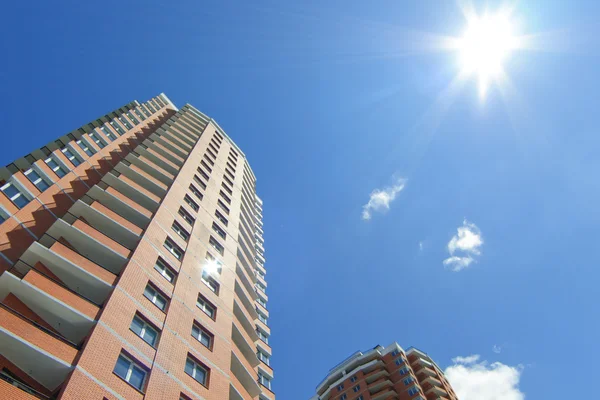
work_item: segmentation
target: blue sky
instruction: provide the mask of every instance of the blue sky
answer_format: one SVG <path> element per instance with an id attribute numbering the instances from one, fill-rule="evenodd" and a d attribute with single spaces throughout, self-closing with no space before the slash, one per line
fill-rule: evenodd
<path id="1" fill-rule="evenodd" d="M 427 51 L 426 33 L 458 36 L 465 27 L 460 8 L 451 1 L 381 2 L 334 1 L 276 2 L 130 2 L 103 1 L 102 8 L 82 1 L 5 3 L 1 17 L 0 120 L 4 132 L 0 158 L 5 163 L 133 99 L 144 100 L 164 91 L 178 106 L 188 102 L 214 118 L 244 150 L 258 178 L 258 191 L 263 200 L 276 394 L 283 400 L 308 399 L 329 368 L 354 351 L 394 341 L 426 350 L 467 393 L 468 383 L 495 377 L 510 390 L 503 400 L 588 398 L 586 373 L 564 374 L 575 365 L 578 372 L 596 370 L 600 332 L 598 309 L 600 197 L 598 111 L 600 100 L 600 67 L 597 20 L 600 6 L 593 1 L 527 1 L 516 5 L 519 27 L 526 33 L 543 33 L 541 50 L 515 52 L 504 66 L 514 89 L 504 96 L 492 86 L 484 102 L 478 97 L 476 81 L 468 80 L 450 96 L 441 95 L 458 72 L 456 53 Z M 442 262 L 452 256 L 473 258 L 469 266 L 457 272 Z M 377 194 L 370 220 L 361 217 L 372 193 Z M 496 9 L 497 2 L 476 5 Z"/>

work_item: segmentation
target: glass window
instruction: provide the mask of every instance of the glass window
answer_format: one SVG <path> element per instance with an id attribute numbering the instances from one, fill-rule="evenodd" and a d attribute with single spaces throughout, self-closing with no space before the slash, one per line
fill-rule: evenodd
<path id="1" fill-rule="evenodd" d="M 262 330 L 257 328 L 256 331 L 260 339 L 261 340 L 267 344 L 268 344 L 268 338 L 267 334 L 262 331 Z"/>
<path id="2" fill-rule="evenodd" d="M 261 350 L 259 349 L 257 349 L 257 356 L 259 360 L 263 362 L 267 365 L 269 365 L 269 356 Z"/>
<path id="3" fill-rule="evenodd" d="M 217 210 L 215 210 L 215 215 L 218 220 L 226 226 L 228 226 L 228 220 Z"/>
<path id="4" fill-rule="evenodd" d="M 215 272 L 220 275 L 222 271 L 222 263 L 216 259 L 213 255 L 208 252 L 207 251 L 205 258 L 208 261 L 205 266 L 208 270 L 208 272 L 212 273 Z"/>
<path id="5" fill-rule="evenodd" d="M 256 310 L 259 318 L 259 322 L 260 321 L 266 325 L 268 325 L 268 321 L 267 317 L 263 314 L 257 309 Z"/>
<path id="6" fill-rule="evenodd" d="M 209 240 L 209 244 L 221 255 L 225 254 L 224 253 L 224 247 L 215 239 L 211 236 L 210 236 Z"/>
<path id="7" fill-rule="evenodd" d="M 90 133 L 89 136 L 100 149 L 104 148 L 106 145 L 107 144 L 94 133 Z"/>
<path id="8" fill-rule="evenodd" d="M 49 158 L 45 160 L 45 162 L 52 170 L 58 177 L 64 177 L 67 173 L 63 167 L 52 157 Z"/>
<path id="9" fill-rule="evenodd" d="M 201 326 L 195 322 L 193 325 L 192 330 L 192 336 L 195 338 L 206 347 L 209 349 L 212 349 L 212 345 L 214 336 L 211 334 Z"/>
<path id="10" fill-rule="evenodd" d="M 27 178 L 42 192 L 51 186 L 40 176 L 38 172 L 31 168 L 24 173 Z"/>
<path id="11" fill-rule="evenodd" d="M 267 308 L 267 304 L 265 300 L 262 297 L 258 296 L 257 295 L 257 300 L 256 300 L 259 304 L 265 308 Z"/>
<path id="12" fill-rule="evenodd" d="M 172 283 L 174 279 L 175 275 L 175 272 L 169 267 L 166 264 L 160 257 L 155 264 L 154 268 L 157 271 L 166 279 L 170 282 Z"/>
<path id="13" fill-rule="evenodd" d="M 357 380 L 357 376 L 353 376 L 352 378 L 351 376 L 351 382 L 356 382 Z"/>
<path id="14" fill-rule="evenodd" d="M 409 373 L 408 369 L 405 367 L 403 367 L 403 368 L 399 370 L 400 375 L 405 375 Z"/>
<path id="15" fill-rule="evenodd" d="M 399 354 L 399 350 L 395 349 L 397 350 L 392 351 L 391 356 L 397 356 Z"/>
<path id="16" fill-rule="evenodd" d="M 29 198 L 22 193 L 14 184 L 9 182 L 4 185 L 1 189 L 4 193 L 19 209 L 22 208 L 30 202 Z"/>
<path id="17" fill-rule="evenodd" d="M 146 378 L 146 370 L 128 357 L 121 353 L 118 359 L 114 369 L 114 373 L 139 390 L 143 389 Z"/>
<path id="18" fill-rule="evenodd" d="M 158 333 L 157 329 L 152 326 L 145 321 L 136 314 L 133 319 L 131 324 L 130 329 L 146 342 L 154 347 L 157 341 L 158 337 Z"/>
<path id="19" fill-rule="evenodd" d="M 227 194 L 228 192 L 231 196 L 233 192 L 232 191 L 225 183 L 226 182 L 222 182 L 222 187 L 226 190 Z"/>
<path id="20" fill-rule="evenodd" d="M 230 170 L 226 168 L 225 172 L 231 177 L 231 179 L 235 180 L 235 176 L 234 175 Z"/>
<path id="21" fill-rule="evenodd" d="M 364 398 L 361 394 L 359 397 L 358 396 L 356 400 L 364 400 Z"/>
<path id="22" fill-rule="evenodd" d="M 211 318 L 214 320 L 215 318 L 216 311 L 215 307 L 202 296 L 198 294 L 197 305 L 205 314 L 206 314 Z"/>
<path id="23" fill-rule="evenodd" d="M 209 178 L 209 175 L 204 172 L 199 166 L 197 169 L 197 170 L 203 178 L 207 180 L 208 182 Z M 204 188 L 205 190 L 205 187 Z"/>
<path id="24" fill-rule="evenodd" d="M 129 119 L 136 125 L 140 123 L 138 119 L 129 111 L 126 114 Z"/>
<path id="25" fill-rule="evenodd" d="M 154 304 L 160 309 L 163 311 L 166 309 L 167 302 L 166 298 L 159 293 L 151 284 L 147 284 L 147 285 L 144 292 L 144 296 Z"/>
<path id="26" fill-rule="evenodd" d="M 403 382 L 406 386 L 410 385 L 415 380 L 411 377 L 409 377 L 405 379 L 404 378 Z"/>
<path id="27" fill-rule="evenodd" d="M 189 238 L 190 234 L 176 221 L 174 221 L 172 225 L 172 229 L 182 238 L 187 242 Z"/>
<path id="28" fill-rule="evenodd" d="M 210 274 L 207 270 L 203 270 L 201 279 L 214 293 L 218 295 L 220 285 L 219 284 Z"/>
<path id="29" fill-rule="evenodd" d="M 404 363 L 404 361 L 402 357 L 399 357 L 399 358 L 395 360 L 395 364 L 398 366 Z"/>
<path id="30" fill-rule="evenodd" d="M 270 378 L 268 378 L 260 372 L 258 372 L 258 382 L 269 389 L 271 388 L 271 382 Z"/>
<path id="31" fill-rule="evenodd" d="M 142 120 L 140 121 L 144 121 L 147 118 L 137 109 L 135 109 L 135 112 L 137 116 Z"/>
<path id="32" fill-rule="evenodd" d="M 206 368 L 188 356 L 185 367 L 185 372 L 197 381 L 206 387 L 207 382 L 208 372 L 207 368 Z"/>
<path id="33" fill-rule="evenodd" d="M 109 140 L 109 141 L 113 141 L 117 138 L 116 137 L 112 131 L 106 126 L 102 126 L 102 128 L 101 129 L 104 134 Z"/>
<path id="34" fill-rule="evenodd" d="M 360 389 L 360 385 L 357 385 L 353 387 L 353 390 L 355 393 L 359 391 Z"/>
<path id="35" fill-rule="evenodd" d="M 226 200 L 228 204 L 231 204 L 231 199 L 221 190 L 220 189 L 220 194 L 222 198 Z"/>
<path id="36" fill-rule="evenodd" d="M 95 155 L 95 150 L 90 147 L 87 143 L 82 140 L 77 140 L 76 143 L 81 149 L 81 150 L 89 156 L 92 156 L 94 153 Z"/>
<path id="37" fill-rule="evenodd" d="M 185 221 L 191 225 L 193 225 L 195 221 L 195 219 L 182 207 L 180 207 L 178 213 Z"/>
<path id="38" fill-rule="evenodd" d="M 219 199 L 218 200 L 218 204 L 222 209 L 222 210 L 226 212 L 227 215 L 229 215 L 230 211 L 228 207 Z"/>
<path id="39" fill-rule="evenodd" d="M 342 394 L 342 396 L 340 396 L 340 400 L 347 400 L 347 394 Z"/>
<path id="40" fill-rule="evenodd" d="M 409 389 L 408 392 L 409 395 L 412 396 L 419 393 L 419 391 L 417 387 L 413 387 Z"/>
<path id="41" fill-rule="evenodd" d="M 195 212 L 199 211 L 199 205 L 193 201 L 191 197 L 190 196 L 186 194 L 184 198 L 184 200 Z"/>
<path id="42" fill-rule="evenodd" d="M 210 173 L 212 172 L 212 168 L 208 166 L 208 164 L 203 160 L 201 160 L 201 165 Z"/>
<path id="43" fill-rule="evenodd" d="M 164 243 L 164 247 L 176 258 L 179 260 L 182 258 L 183 254 L 183 250 L 169 238 L 167 238 Z"/>
<path id="44" fill-rule="evenodd" d="M 205 190 L 207 186 L 206 185 L 197 175 L 194 175 L 194 179 L 200 186 L 203 190 Z M 206 175 L 207 179 L 209 178 Z M 201 170 L 198 171 L 202 172 Z"/>
<path id="45" fill-rule="evenodd" d="M 121 125 L 116 120 L 112 120 L 108 123 L 118 132 L 119 135 L 123 135 L 125 132 L 125 131 Z"/>
<path id="46" fill-rule="evenodd" d="M 133 128 L 133 127 L 129 121 L 124 117 L 122 116 L 117 119 L 129 130 Z M 116 121 L 115 122 L 116 124 Z"/>
<path id="47" fill-rule="evenodd" d="M 80 165 L 82 161 L 81 161 L 77 155 L 68 148 L 65 148 L 61 150 L 62 152 L 69 160 L 74 166 L 76 166 Z"/>
<path id="48" fill-rule="evenodd" d="M 156 111 L 150 102 L 146 102 L 148 103 L 145 103 L 146 107 L 153 113 L 157 112 Z"/>
<path id="49" fill-rule="evenodd" d="M 203 194 L 192 184 L 190 184 L 189 187 L 190 191 L 201 201 L 203 200 Z"/>
<path id="50" fill-rule="evenodd" d="M 222 239 L 226 239 L 226 234 L 224 230 L 214 222 L 212 224 L 212 228 Z"/>
<path id="51" fill-rule="evenodd" d="M 150 117 L 152 113 L 151 114 L 147 107 L 143 104 L 141 106 L 142 110 L 147 117 Z"/>
<path id="52" fill-rule="evenodd" d="M 214 164 L 213 160 L 210 159 L 206 153 L 204 155 L 204 159 L 212 166 L 214 166 Z M 204 160 L 202 160 L 202 163 L 204 163 Z M 203 165 L 207 166 L 204 164 L 203 164 Z M 208 170 L 208 167 L 207 168 Z"/>

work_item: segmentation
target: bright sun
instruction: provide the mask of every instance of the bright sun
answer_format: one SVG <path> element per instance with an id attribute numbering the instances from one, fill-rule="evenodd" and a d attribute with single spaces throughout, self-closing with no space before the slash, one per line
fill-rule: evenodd
<path id="1" fill-rule="evenodd" d="M 467 20 L 468 24 L 463 37 L 458 40 L 458 49 L 460 53 L 460 58 L 462 73 L 466 75 L 477 75 L 480 93 L 483 97 L 491 81 L 497 79 L 502 76 L 504 63 L 512 51 L 518 47 L 518 38 L 513 35 L 511 22 L 507 14 L 499 13 L 494 15 L 472 16 Z"/>

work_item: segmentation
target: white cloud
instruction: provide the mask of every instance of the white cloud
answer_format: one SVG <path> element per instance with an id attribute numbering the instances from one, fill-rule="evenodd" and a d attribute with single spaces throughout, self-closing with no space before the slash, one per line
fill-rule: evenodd
<path id="1" fill-rule="evenodd" d="M 424 247 L 424 243 L 423 241 L 419 241 L 418 246 L 419 244 L 419 250 L 422 251 L 423 251 Z"/>
<path id="2" fill-rule="evenodd" d="M 397 194 L 404 189 L 407 180 L 399 177 L 393 185 L 382 189 L 376 189 L 372 191 L 368 203 L 363 206 L 362 219 L 365 220 L 370 220 L 373 212 L 384 212 L 389 210 L 391 202 L 395 199 Z"/>
<path id="3" fill-rule="evenodd" d="M 497 362 L 489 364 L 485 361 L 480 361 L 480 355 L 473 355 L 466 357 L 457 357 L 453 359 L 454 365 L 449 366 L 444 372 L 460 400 L 524 400 L 526 395 L 518 389 L 523 367 L 521 366 L 510 366 Z"/>
<path id="4" fill-rule="evenodd" d="M 497 354 L 501 353 L 502 349 L 503 348 L 499 345 L 494 344 L 492 350 L 493 352 Z"/>
<path id="5" fill-rule="evenodd" d="M 457 272 L 470 266 L 475 260 L 474 256 L 481 255 L 481 247 L 484 243 L 481 232 L 475 224 L 469 222 L 465 219 L 462 226 L 457 228 L 457 234 L 453 236 L 447 245 L 447 248 L 450 256 L 443 261 L 444 266 L 449 267 L 452 271 Z M 455 255 L 458 251 L 459 255 Z"/>

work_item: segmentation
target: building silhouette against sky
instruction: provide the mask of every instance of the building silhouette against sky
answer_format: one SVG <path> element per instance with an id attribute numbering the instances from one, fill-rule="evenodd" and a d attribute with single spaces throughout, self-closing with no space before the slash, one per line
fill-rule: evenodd
<path id="1" fill-rule="evenodd" d="M 273 371 L 269 365 L 270 354 L 262 221 L 262 202 L 255 192 L 256 179 L 243 153 L 215 122 L 189 104 L 179 109 L 163 94 L 143 103 L 134 101 L 44 146 L 0 169 L 1 188 L 0 203 L 0 397 L 15 399 L 51 398 L 64 399 L 275 399 L 270 387 Z"/>
<path id="2" fill-rule="evenodd" d="M 396 342 L 384 348 L 379 345 L 368 351 L 355 353 L 330 370 L 326 377 L 316 388 L 316 395 L 309 400 L 432 400 L 436 399 L 445 400 L 459 400 L 440 368 L 427 354 L 415 348 L 410 348 L 405 352 Z"/>

